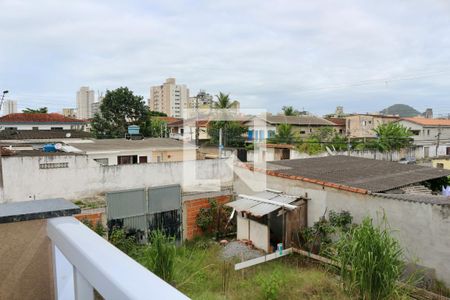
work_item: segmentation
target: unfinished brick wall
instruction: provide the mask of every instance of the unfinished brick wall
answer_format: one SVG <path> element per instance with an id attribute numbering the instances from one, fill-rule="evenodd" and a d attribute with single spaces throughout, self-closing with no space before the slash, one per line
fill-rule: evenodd
<path id="1" fill-rule="evenodd" d="M 202 198 L 186 201 L 184 204 L 184 212 L 186 215 L 186 229 L 184 233 L 184 239 L 190 240 L 195 237 L 203 234 L 201 229 L 197 226 L 196 221 L 197 216 L 199 213 L 201 208 L 208 208 L 210 207 L 209 203 L 209 199 L 215 199 L 218 204 L 223 204 L 231 201 L 231 195 L 225 195 L 221 196 L 207 198 Z"/>
<path id="2" fill-rule="evenodd" d="M 98 221 L 99 222 L 101 223 L 102 221 L 102 214 L 104 213 L 99 212 L 97 213 L 83 213 L 75 215 L 74 217 L 80 221 L 81 221 L 84 219 L 90 220 L 91 224 L 96 225 Z"/>

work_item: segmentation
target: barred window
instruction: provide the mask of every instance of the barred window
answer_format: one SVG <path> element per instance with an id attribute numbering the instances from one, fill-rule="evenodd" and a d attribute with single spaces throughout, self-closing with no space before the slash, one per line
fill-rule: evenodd
<path id="1" fill-rule="evenodd" d="M 68 162 L 63 162 L 61 163 L 43 163 L 39 164 L 39 168 L 42 169 L 47 169 L 64 168 L 68 168 Z"/>

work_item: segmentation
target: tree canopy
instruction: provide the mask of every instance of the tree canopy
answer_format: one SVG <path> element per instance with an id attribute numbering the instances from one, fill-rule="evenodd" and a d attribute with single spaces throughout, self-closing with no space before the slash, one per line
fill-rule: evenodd
<path id="1" fill-rule="evenodd" d="M 24 113 L 48 113 L 48 108 L 46 107 L 43 107 L 35 109 L 31 108 L 26 108 L 23 110 L 21 111 Z"/>
<path id="2" fill-rule="evenodd" d="M 295 136 L 293 132 L 292 131 L 292 125 L 284 123 L 281 124 L 277 126 L 275 135 L 267 140 L 271 143 L 278 144 L 293 144 L 295 141 Z"/>
<path id="3" fill-rule="evenodd" d="M 127 131 L 128 125 L 137 125 L 142 128 L 145 125 L 149 112 L 141 96 L 134 95 L 133 92 L 126 87 L 121 87 L 111 91 L 107 91 L 100 107 L 100 112 L 95 115 L 92 122 L 93 131 L 97 138 L 107 137 L 114 138 L 123 137 Z"/>
<path id="4" fill-rule="evenodd" d="M 412 134 L 409 129 L 398 123 L 391 122 L 391 123 L 382 124 L 375 128 L 374 131 L 378 138 L 377 142 L 378 148 L 381 152 L 387 152 L 394 151 L 406 148 L 412 144 Z"/>
<path id="5" fill-rule="evenodd" d="M 222 131 L 222 143 L 224 147 L 243 147 L 245 143 L 245 139 L 242 135 L 248 130 L 240 122 L 236 121 L 211 121 L 208 126 L 208 133 L 211 138 L 209 142 L 213 145 L 219 145 L 220 128 Z"/>
<path id="6" fill-rule="evenodd" d="M 232 101 L 229 96 L 229 94 L 224 94 L 226 93 L 219 92 L 219 95 L 216 95 L 217 100 L 218 101 L 214 103 L 214 108 L 219 109 L 228 109 L 232 108 L 236 105 L 236 101 Z"/>
<path id="7" fill-rule="evenodd" d="M 299 111 L 293 108 L 295 107 L 291 106 L 284 106 L 283 105 L 282 110 L 285 116 L 295 116 L 299 115 Z"/>

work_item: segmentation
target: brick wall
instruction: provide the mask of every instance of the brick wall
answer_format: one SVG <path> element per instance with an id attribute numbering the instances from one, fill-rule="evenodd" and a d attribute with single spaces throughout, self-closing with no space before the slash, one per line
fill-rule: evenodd
<path id="1" fill-rule="evenodd" d="M 186 215 L 185 221 L 186 223 L 184 237 L 185 239 L 190 240 L 195 237 L 203 234 L 201 229 L 197 226 L 196 221 L 197 216 L 201 208 L 208 208 L 210 207 L 209 203 L 209 199 L 216 199 L 218 204 L 222 204 L 226 203 L 230 201 L 232 196 L 230 195 L 223 195 L 215 197 L 207 198 L 202 198 L 186 201 L 184 204 L 184 212 Z"/>
<path id="2" fill-rule="evenodd" d="M 83 213 L 75 215 L 74 217 L 81 221 L 84 219 L 86 219 L 90 221 L 94 227 L 97 223 L 98 222 L 102 222 L 102 213 L 100 212 L 96 213 Z"/>

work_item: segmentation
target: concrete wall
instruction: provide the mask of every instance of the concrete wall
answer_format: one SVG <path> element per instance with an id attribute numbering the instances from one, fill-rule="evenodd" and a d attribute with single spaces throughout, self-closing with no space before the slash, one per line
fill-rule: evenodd
<path id="1" fill-rule="evenodd" d="M 69 200 L 85 197 L 91 197 L 102 192 L 175 184 L 181 184 L 185 191 L 205 191 L 217 189 L 232 182 L 233 174 L 227 160 L 206 160 L 128 165 L 103 166 L 83 155 L 70 155 L 66 156 L 29 156 L 25 157 L 13 156 L 1 158 L 3 183 L 0 202 L 19 201 L 62 197 Z M 68 168 L 40 169 L 39 165 L 43 163 L 61 163 L 62 161 L 68 163 Z"/>
<path id="2" fill-rule="evenodd" d="M 51 250 L 50 242 L 47 236 L 46 228 L 47 220 L 35 220 L 29 221 L 0 224 L 0 299 L 54 299 L 54 289 Z"/>
<path id="3" fill-rule="evenodd" d="M 269 237 L 270 239 L 268 226 L 264 225 L 252 220 L 242 217 L 237 213 L 237 239 L 246 239 L 251 240 L 253 244 L 256 248 L 261 249 L 269 253 L 270 248 Z"/>
<path id="4" fill-rule="evenodd" d="M 308 203 L 308 226 L 312 226 L 325 212 L 334 211 L 348 210 L 354 218 L 354 222 L 359 223 L 364 217 L 369 216 L 379 222 L 384 212 L 395 237 L 399 240 L 405 252 L 406 258 L 424 266 L 435 269 L 438 278 L 450 285 L 450 227 L 450 207 L 389 199 L 371 195 L 364 195 L 326 187 L 297 180 L 288 179 L 272 176 L 267 176 L 267 187 L 285 192 L 294 195 L 306 195 L 311 199 Z M 248 170 L 246 176 L 242 168 L 235 168 L 246 178 L 245 182 L 239 178 L 236 178 L 234 186 L 236 193 L 251 193 L 251 187 L 258 187 L 260 191 L 265 185 L 260 183 L 265 179 L 261 174 L 251 175 Z"/>

